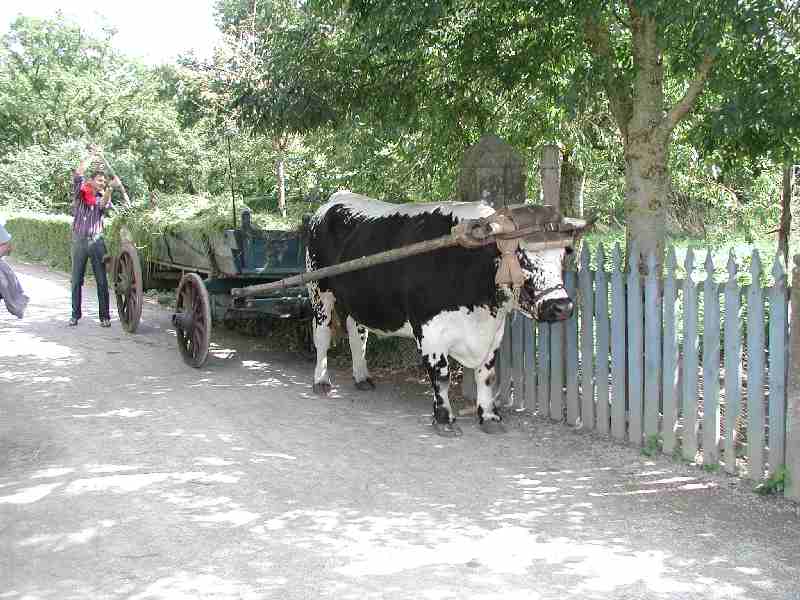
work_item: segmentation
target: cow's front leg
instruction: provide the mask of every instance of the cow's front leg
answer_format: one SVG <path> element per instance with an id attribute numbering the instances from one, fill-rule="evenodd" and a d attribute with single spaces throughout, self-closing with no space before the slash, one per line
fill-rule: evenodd
<path id="1" fill-rule="evenodd" d="M 449 386 L 450 378 L 448 361 L 446 351 L 426 351 L 423 342 L 422 360 L 423 366 L 428 374 L 433 390 L 433 424 L 440 435 L 452 436 L 461 434 L 460 428 L 456 425 L 449 399 Z"/>
<path id="2" fill-rule="evenodd" d="M 370 377 L 366 361 L 366 345 L 369 332 L 364 326 L 360 325 L 350 316 L 348 316 L 346 322 L 352 359 L 352 366 L 354 379 L 356 388 L 360 390 L 374 390 L 375 386 Z"/>
<path id="3" fill-rule="evenodd" d="M 492 354 L 490 359 L 483 364 L 476 370 L 477 398 L 478 409 L 477 410 L 479 424 L 482 430 L 488 433 L 496 433 L 504 430 L 500 423 L 502 419 L 496 408 L 494 387 L 496 380 L 496 370 L 495 366 L 497 354 L 496 349 Z"/>
<path id="4" fill-rule="evenodd" d="M 333 335 L 332 327 L 333 311 L 335 300 L 333 292 L 321 292 L 315 282 L 308 286 L 313 315 L 313 335 L 317 358 L 314 376 L 313 392 L 322 395 L 328 395 L 332 388 L 328 365 L 327 355 Z"/>

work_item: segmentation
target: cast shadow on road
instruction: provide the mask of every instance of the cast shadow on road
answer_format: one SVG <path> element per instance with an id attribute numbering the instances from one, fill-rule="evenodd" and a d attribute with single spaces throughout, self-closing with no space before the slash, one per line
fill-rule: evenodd
<path id="1" fill-rule="evenodd" d="M 626 473 L 616 472 L 620 465 L 601 469 L 555 469 L 530 462 L 526 470 L 504 469 L 492 492 L 476 492 L 485 509 L 479 513 L 458 512 L 444 495 L 423 493 L 403 477 L 376 479 L 357 502 L 349 502 L 341 481 L 294 506 L 275 506 L 268 496 L 258 502 L 237 495 L 237 489 L 248 475 L 247 462 L 277 477 L 291 469 L 304 468 L 303 457 L 284 453 L 233 451 L 239 441 L 232 437 L 229 457 L 195 456 L 195 471 L 158 471 L 147 465 L 87 465 L 79 470 L 49 466 L 30 473 L 28 488 L 0 483 L 0 506 L 28 507 L 45 500 L 78 503 L 94 496 L 105 497 L 105 506 L 113 506 L 121 497 L 143 495 L 160 500 L 163 512 L 176 521 L 162 533 L 180 532 L 185 545 L 200 544 L 212 534 L 221 555 L 230 558 L 239 548 L 262 557 L 252 573 L 238 575 L 222 560 L 170 548 L 165 539 L 136 536 L 110 559 L 128 561 L 124 583 L 102 597 L 152 599 L 184 597 L 233 599 L 285 592 L 285 597 L 372 598 L 568 598 L 592 600 L 633 597 L 662 598 L 690 597 L 742 599 L 767 595 L 778 585 L 763 568 L 714 541 L 719 533 L 698 513 L 694 532 L 664 530 L 664 506 L 688 510 L 699 505 L 696 494 L 708 487 L 700 479 L 674 476 L 659 468 Z M 94 520 L 50 530 L 33 530 L 13 544 L 11 551 L 62 565 L 59 555 L 88 552 L 88 569 L 103 568 L 92 550 L 135 523 L 136 516 L 120 519 L 101 512 Z M 57 582 L 22 590 L 32 597 L 59 597 L 70 589 Z M 662 534 L 683 535 L 684 554 L 658 535 L 647 536 L 647 526 Z M 298 593 L 312 584 L 301 576 L 312 569 L 317 596 Z M 610 511 L 604 499 L 615 495 L 625 500 L 618 512 Z M 377 457 L 375 474 L 395 463 L 392 457 Z M 166 567 L 169 552 L 180 554 L 180 567 Z M 633 477 L 634 483 L 612 484 L 615 475 Z M 698 553 L 696 547 L 717 548 Z M 534 584 L 529 573 L 539 574 Z M 464 457 L 474 458 L 469 448 Z"/>
<path id="2" fill-rule="evenodd" d="M 539 419 L 499 437 L 488 437 L 469 427 L 458 441 L 434 438 L 415 419 L 419 407 L 430 404 L 424 386 L 410 385 L 413 400 L 386 386 L 374 396 L 353 393 L 348 372 L 338 371 L 335 395 L 323 400 L 311 395 L 312 365 L 290 354 L 254 350 L 236 336 L 214 335 L 210 362 L 199 370 L 183 365 L 163 313 L 146 314 L 146 327 L 134 335 L 82 323 L 79 331 L 52 328 L 64 313 L 41 308 L 25 322 L 0 319 L 0 381 L 15 388 L 14 406 L 0 396 L 0 415 L 16 409 L 32 420 L 48 422 L 50 436 L 0 450 L 0 548 L 0 572 L 12 575 L 0 594 L 10 597 L 202 598 L 325 597 L 346 600 L 385 598 L 605 600 L 611 598 L 785 598 L 786 581 L 800 581 L 796 560 L 797 521 L 788 515 L 777 538 L 765 532 L 776 521 L 768 506 L 743 504 L 721 492 L 719 479 L 678 469 L 665 459 L 654 460 Z M 79 403 L 59 401 L 65 388 L 83 385 L 84 372 L 96 364 L 96 340 L 113 340 L 115 353 L 101 359 L 131 379 L 114 385 L 142 387 L 135 401 L 98 398 Z M 91 431 L 105 455 L 67 464 L 58 428 Z M 191 405 L 218 407 L 211 424 L 174 426 L 166 417 Z M 132 348 L 142 346 L 175 374 L 155 376 L 125 361 Z M 48 524 L 39 517 L 66 505 L 75 509 L 70 520 Z M 180 404 L 175 390 L 194 392 Z"/>

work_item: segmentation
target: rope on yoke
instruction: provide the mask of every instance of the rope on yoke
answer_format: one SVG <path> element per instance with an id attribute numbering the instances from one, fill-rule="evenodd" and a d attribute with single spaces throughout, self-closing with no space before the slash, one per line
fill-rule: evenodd
<path id="1" fill-rule="evenodd" d="M 512 209 L 498 211 L 491 216 L 481 219 L 462 222 L 452 228 L 451 233 L 456 239 L 458 244 L 465 248 L 475 248 L 495 243 L 501 258 L 495 280 L 497 285 L 509 285 L 515 292 L 524 284 L 525 276 L 517 256 L 521 241 L 525 239 L 527 248 L 534 250 L 567 247 L 572 241 L 572 237 L 578 228 L 571 223 L 556 221 L 549 221 L 520 226 L 514 219 L 515 213 Z M 517 216 L 523 224 L 525 220 L 518 208 Z"/>
<path id="2" fill-rule="evenodd" d="M 496 275 L 495 282 L 499 285 L 509 285 L 515 290 L 522 286 L 525 280 L 525 276 L 523 272 L 517 256 L 517 252 L 519 248 L 520 237 L 511 237 L 507 239 L 496 237 L 496 244 L 501 256 L 501 260 Z M 496 220 L 504 231 L 514 231 L 516 227 L 513 221 L 503 214 L 497 214 Z"/>

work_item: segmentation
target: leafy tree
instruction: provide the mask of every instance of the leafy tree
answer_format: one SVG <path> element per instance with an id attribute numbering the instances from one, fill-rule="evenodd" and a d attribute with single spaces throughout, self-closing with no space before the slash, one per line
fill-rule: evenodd
<path id="1" fill-rule="evenodd" d="M 0 130 L 1 154 L 21 149 L 30 144 L 49 144 L 69 138 L 98 138 L 102 136 L 106 120 L 112 111 L 119 84 L 116 75 L 122 65 L 108 43 L 112 32 L 106 31 L 100 38 L 90 37 L 77 26 L 68 22 L 59 14 L 54 20 L 20 17 L 15 20 L 0 44 Z"/>
<path id="2" fill-rule="evenodd" d="M 238 124 L 248 133 L 267 136 L 275 156 L 275 173 L 277 184 L 279 211 L 286 216 L 286 162 L 290 149 L 302 143 L 298 136 L 332 120 L 334 116 L 326 102 L 327 88 L 334 81 L 325 75 L 324 64 L 329 64 L 331 57 L 324 44 L 309 44 L 308 32 L 317 30 L 304 16 L 295 3 L 287 0 L 221 0 L 216 4 L 219 23 L 229 42 L 227 52 L 218 54 L 216 83 L 231 99 L 230 109 Z M 304 54 L 304 61 L 295 61 L 297 54 Z"/>
<path id="3" fill-rule="evenodd" d="M 66 157 L 64 147 L 80 147 L 91 141 L 106 148 L 107 158 L 129 162 L 134 170 L 128 173 L 125 182 L 135 187 L 143 180 L 147 189 L 168 192 L 194 192 L 205 187 L 208 160 L 199 130 L 181 126 L 173 99 L 165 96 L 162 74 L 116 54 L 109 44 L 115 32 L 106 29 L 96 38 L 59 14 L 53 19 L 18 17 L 0 43 L 0 100 L 0 155 L 19 172 L 41 169 L 46 172 L 53 163 Z M 69 187 L 69 171 L 75 163 L 69 162 L 61 176 Z M 51 202 L 61 203 L 63 199 L 59 193 Z M 77 161 L 78 151 L 71 153 L 71 161 Z M 37 156 L 43 161 L 39 164 L 31 163 Z M 14 195 L 13 188 L 9 187 L 8 195 Z"/>
<path id="4" fill-rule="evenodd" d="M 628 234 L 643 251 L 663 249 L 666 214 L 671 192 L 670 152 L 679 123 L 724 122 L 714 118 L 724 106 L 746 107 L 759 104 L 760 130 L 785 140 L 795 135 L 797 110 L 776 115 L 771 101 L 783 96 L 796 99 L 800 75 L 800 64 L 797 60 L 797 4 L 795 0 L 713 0 L 702 4 L 671 0 L 559 1 L 445 0 L 423 3 L 388 0 L 312 0 L 308 6 L 336 32 L 337 60 L 352 93 L 340 95 L 348 111 L 360 113 L 368 121 L 415 126 L 440 120 L 448 133 L 462 133 L 462 145 L 467 141 L 469 128 L 485 131 L 497 130 L 498 115 L 522 124 L 534 140 L 550 127 L 523 118 L 532 114 L 546 114 L 550 124 L 592 111 L 598 104 L 606 101 L 624 150 Z M 757 155 L 764 147 L 739 128 L 733 132 L 746 152 Z M 738 106 L 733 90 L 767 90 Z M 724 99 L 722 106 L 710 103 L 711 97 Z"/>

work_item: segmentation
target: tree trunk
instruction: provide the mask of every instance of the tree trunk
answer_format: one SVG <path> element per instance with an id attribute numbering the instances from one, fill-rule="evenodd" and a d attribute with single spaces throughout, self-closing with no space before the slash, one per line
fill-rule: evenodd
<path id="1" fill-rule="evenodd" d="M 540 166 L 541 170 L 542 188 L 543 198 L 544 204 L 552 206 L 559 211 L 560 191 L 560 166 L 561 152 L 557 145 L 545 145 L 542 149 Z"/>
<path id="2" fill-rule="evenodd" d="M 670 182 L 668 166 L 668 141 L 654 131 L 640 130 L 632 133 L 625 147 L 626 212 L 627 224 L 626 240 L 627 244 L 626 263 L 634 244 L 641 256 L 640 264 L 644 273 L 646 269 L 647 256 L 653 252 L 656 257 L 656 263 L 659 270 L 662 264 L 666 235 L 666 223 L 667 205 L 670 189 Z"/>
<path id="3" fill-rule="evenodd" d="M 784 263 L 789 269 L 789 245 L 791 226 L 791 203 L 793 188 L 793 166 L 791 160 L 784 165 L 781 200 L 781 215 L 778 242 L 778 252 L 784 256 Z"/>
<path id="4" fill-rule="evenodd" d="M 668 165 L 671 130 L 666 126 L 664 112 L 663 63 L 658 41 L 657 24 L 654 17 L 639 15 L 632 11 L 633 54 L 635 74 L 633 85 L 633 103 L 624 143 L 626 193 L 627 243 L 626 262 L 630 256 L 634 243 L 641 256 L 640 264 L 644 273 L 647 267 L 647 256 L 653 252 L 656 257 L 657 269 L 661 269 L 666 236 L 666 218 L 670 184 Z"/>
<path id="5" fill-rule="evenodd" d="M 583 194 L 585 179 L 585 173 L 573 163 L 569 161 L 569 157 L 565 155 L 561 167 L 560 198 L 560 206 L 562 212 L 565 216 L 583 218 Z"/>
<path id="6" fill-rule="evenodd" d="M 285 161 L 282 153 L 277 159 L 276 163 L 278 194 L 278 207 L 281 214 L 284 219 L 287 215 L 285 191 Z"/>
<path id="7" fill-rule="evenodd" d="M 276 180 L 278 196 L 278 208 L 283 218 L 287 216 L 285 185 L 285 154 L 288 143 L 287 137 L 283 135 L 276 135 L 272 140 L 273 149 L 276 153 L 276 161 L 275 165 L 276 171 Z"/>
<path id="8" fill-rule="evenodd" d="M 668 167 L 670 142 L 674 128 L 691 110 L 703 89 L 714 62 L 714 51 L 707 52 L 698 66 L 694 79 L 690 82 L 681 99 L 665 112 L 664 67 L 656 17 L 640 10 L 638 1 L 628 0 L 629 26 L 631 33 L 632 67 L 629 78 L 625 73 L 627 68 L 618 62 L 610 41 L 610 24 L 600 16 L 593 16 L 587 20 L 586 39 L 594 57 L 595 64 L 602 75 L 611 110 L 620 130 L 624 144 L 626 192 L 627 240 L 626 264 L 634 242 L 642 256 L 641 263 L 644 272 L 647 267 L 645 255 L 655 252 L 657 268 L 661 269 L 666 236 L 666 217 L 671 187 Z"/>

